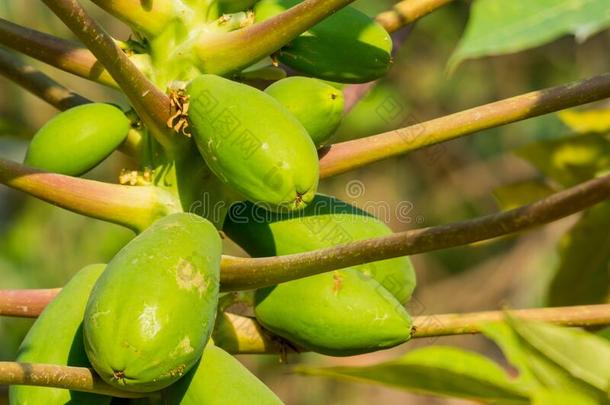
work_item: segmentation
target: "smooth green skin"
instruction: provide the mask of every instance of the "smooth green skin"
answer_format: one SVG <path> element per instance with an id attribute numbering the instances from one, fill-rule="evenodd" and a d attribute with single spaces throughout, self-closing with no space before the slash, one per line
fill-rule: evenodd
<path id="1" fill-rule="evenodd" d="M 304 77 L 295 76 L 280 80 L 268 87 L 265 92 L 273 97 L 283 105 L 300 121 L 311 137 L 316 146 L 321 149 L 335 132 L 342 120 L 344 107 L 344 97 L 342 91 L 320 80 Z"/>
<path id="2" fill-rule="evenodd" d="M 235 13 L 237 12 L 251 10 L 253 6 L 258 0 L 219 0 L 219 6 L 222 14 L 226 14 Z"/>
<path id="3" fill-rule="evenodd" d="M 349 356 L 371 352 L 392 347 L 409 340 L 412 326 L 410 317 L 402 305 L 379 283 L 355 269 L 335 271 L 281 284 L 274 287 L 255 291 L 255 314 L 258 321 L 266 328 L 278 335 L 306 349 L 332 356 Z"/>
<path id="4" fill-rule="evenodd" d="M 347 83 L 359 83 L 371 81 L 384 76 L 388 70 L 391 63 L 392 39 L 383 27 L 365 14 L 348 5 L 316 25 L 281 49 L 277 54 L 279 60 L 290 67 L 312 76 L 332 81 Z M 256 4 L 254 9 L 256 21 L 262 21 L 278 14 L 299 3 L 301 0 L 262 0 Z"/>
<path id="5" fill-rule="evenodd" d="M 193 137 L 201 154 L 210 168 L 221 181 L 242 194 L 245 198 L 263 206 L 268 209 L 281 211 L 301 209 L 311 201 L 316 193 L 319 176 L 319 165 L 317 151 L 307 132 L 295 117 L 271 96 L 255 88 L 217 76 L 205 74 L 198 77 L 189 84 L 187 91 L 190 97 L 189 116 Z"/>
<path id="6" fill-rule="evenodd" d="M 211 342 L 206 346 L 201 361 L 186 376 L 171 386 L 163 393 L 165 405 L 281 405 L 282 401 L 262 382 L 236 359 L 222 349 L 215 346 Z"/>
<path id="7" fill-rule="evenodd" d="M 84 321 L 85 348 L 92 365 L 106 382 L 121 389 L 138 392 L 150 392 L 164 388 L 185 374 L 198 360 L 211 333 L 217 311 L 221 242 L 217 231 L 211 223 L 193 214 L 177 213 L 160 219 L 126 245 L 109 263 L 106 270 L 95 286 L 87 305 Z"/>
<path id="8" fill-rule="evenodd" d="M 252 256 L 259 257 L 294 254 L 338 245 L 355 241 L 390 235 L 392 231 L 389 227 L 375 217 L 360 209 L 333 197 L 318 194 L 307 208 L 297 214 L 271 214 L 247 202 L 241 202 L 232 206 L 224 224 L 223 230 L 232 239 L 246 250 Z M 373 278 L 380 283 L 402 303 L 406 303 L 410 298 L 416 284 L 416 276 L 409 257 L 400 257 L 352 267 Z"/>
<path id="9" fill-rule="evenodd" d="M 94 284 L 101 274 L 106 266 L 102 263 L 85 267 L 76 274 L 72 278 L 52 302 L 45 309 L 29 331 L 20 347 L 16 361 L 30 363 L 38 363 L 85 367 L 90 367 L 83 344 L 82 325 L 87 300 Z M 62 405 L 66 404 L 75 405 L 106 405 L 110 403 L 111 397 L 94 394 L 45 387 L 23 386 L 14 385 L 9 387 L 9 405 Z"/>
<path id="10" fill-rule="evenodd" d="M 274 287 L 258 290 L 255 295 L 255 314 L 260 323 L 273 332 L 307 349 L 332 356 L 346 356 L 364 353 L 391 347 L 407 341 L 411 332 L 411 319 L 401 304 L 409 299 L 415 285 L 415 274 L 409 259 L 404 257 L 339 270 L 281 284 Z M 266 212 L 247 202 L 233 205 L 224 225 L 223 231 L 254 257 L 292 254 L 390 234 L 391 230 L 376 218 L 348 204 L 329 196 L 318 195 L 304 211 L 291 214 L 274 214 Z"/>
<path id="11" fill-rule="evenodd" d="M 47 171 L 74 176 L 82 175 L 97 165 L 115 150 L 125 139 L 130 129 L 130 121 L 120 109 L 109 104 L 93 103 L 75 107 L 60 113 L 47 122 L 34 136 L 29 146 L 24 163 L 29 166 Z"/>

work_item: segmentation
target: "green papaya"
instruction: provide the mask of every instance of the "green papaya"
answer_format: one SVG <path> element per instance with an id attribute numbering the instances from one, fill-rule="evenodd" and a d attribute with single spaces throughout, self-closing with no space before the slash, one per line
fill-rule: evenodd
<path id="1" fill-rule="evenodd" d="M 164 403 L 168 405 L 279 405 L 283 402 L 265 385 L 235 358 L 211 342 L 206 347 L 199 363 L 184 377 L 163 392 Z"/>
<path id="2" fill-rule="evenodd" d="M 352 7 L 348 6 L 341 9 L 296 38 L 276 53 L 278 60 L 296 70 L 318 78 L 345 83 L 358 83 L 372 81 L 385 75 L 391 63 L 392 39 L 383 27 L 372 18 Z M 262 0 L 256 4 L 254 11 L 256 21 L 263 21 L 284 11 L 298 4 L 301 0 Z"/>
<path id="3" fill-rule="evenodd" d="M 34 136 L 28 148 L 24 163 L 29 166 L 48 171 L 74 176 L 81 175 L 94 167 L 102 161 L 118 147 L 125 139 L 130 129 L 130 121 L 121 110 L 114 106 L 102 103 L 93 103 L 74 107 L 58 114 L 41 127 Z"/>
<path id="4" fill-rule="evenodd" d="M 230 209 L 223 226 L 224 232 L 251 255 L 257 257 L 284 255 L 299 253 L 392 234 L 392 230 L 383 222 L 366 212 L 345 202 L 329 196 L 318 194 L 306 209 L 297 213 L 281 214 L 269 213 L 247 202 L 235 203 Z M 352 267 L 376 280 L 395 296 L 403 304 L 409 300 L 415 287 L 416 281 L 414 270 L 409 257 L 400 257 Z"/>
<path id="5" fill-rule="evenodd" d="M 344 105 L 344 99 L 342 91 L 320 80 L 304 77 L 295 76 L 280 80 L 268 87 L 265 92 L 273 97 L 288 109 L 301 123 L 307 131 L 317 148 L 323 147 L 337 129 L 342 120 Z"/>
<path id="6" fill-rule="evenodd" d="M 402 305 L 411 295 L 415 284 L 415 276 L 409 258 L 386 259 L 369 265 L 356 266 L 285 283 L 256 291 L 254 308 L 256 317 L 263 326 L 280 336 L 304 348 L 328 355 L 343 356 L 369 352 L 394 346 L 409 339 L 411 332 L 411 319 Z M 354 207 L 328 196 L 318 195 L 307 208 L 297 213 L 281 214 L 268 213 L 249 203 L 240 203 L 232 206 L 224 224 L 224 232 L 253 256 L 271 256 L 297 253 L 387 234 L 392 232 L 377 219 Z"/>
<path id="7" fill-rule="evenodd" d="M 95 285 L 87 305 L 84 320 L 85 349 L 94 368 L 107 383 L 125 390 L 137 392 L 150 392 L 164 388 L 177 380 L 189 370 L 199 358 L 210 335 L 216 314 L 218 297 L 221 242 L 217 231 L 211 223 L 193 214 L 177 213 L 162 218 L 127 244 L 109 263 L 106 270 Z"/>
<path id="8" fill-rule="evenodd" d="M 307 205 L 315 195 L 319 177 L 319 164 L 316 148 L 303 126 L 275 99 L 262 91 L 218 76 L 205 74 L 195 79 L 186 87 L 189 98 L 189 118 L 193 137 L 201 154 L 210 168 L 221 181 L 251 200 L 272 210 L 297 210 Z"/>
<path id="9" fill-rule="evenodd" d="M 83 344 L 82 325 L 87 300 L 94 284 L 105 268 L 104 264 L 89 265 L 76 273 L 52 302 L 47 306 L 29 331 L 20 347 L 17 358 L 18 362 L 52 364 L 83 367 L 90 367 Z M 109 405 L 111 397 L 100 395 L 54 388 L 14 385 L 9 387 L 9 405 L 62 405 L 66 404 L 77 405 Z"/>

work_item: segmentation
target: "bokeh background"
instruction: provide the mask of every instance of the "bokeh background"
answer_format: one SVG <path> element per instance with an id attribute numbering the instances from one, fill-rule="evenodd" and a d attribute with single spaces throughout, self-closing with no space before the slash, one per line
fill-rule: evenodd
<path id="1" fill-rule="evenodd" d="M 412 124 L 506 97 L 610 71 L 610 32 L 602 32 L 579 44 L 570 36 L 522 53 L 465 62 L 449 75 L 446 65 L 463 32 L 469 16 L 469 2 L 461 0 L 419 20 L 408 35 L 389 74 L 345 119 L 336 140 L 360 137 Z M 322 191 L 381 214 L 395 231 L 431 226 L 478 216 L 499 210 L 492 191 L 503 185 L 535 177 L 537 170 L 511 153 L 513 149 L 536 140 L 560 138 L 570 131 L 555 114 L 495 129 L 379 163 L 322 182 Z M 414 315 L 542 306 L 557 256 L 556 245 L 559 238 L 575 221 L 574 216 L 522 235 L 413 257 L 419 278 L 417 293 L 409 308 Z M 105 262 L 134 235 L 128 230 L 64 211 L 0 186 L 0 288 L 49 288 L 63 285 L 75 271 L 90 263 Z M 453 345 L 475 350 L 503 361 L 497 348 L 479 335 L 418 340 L 381 353 L 338 359 L 309 354 L 289 357 L 282 365 L 277 356 L 241 357 L 287 404 L 466 404 L 470 402 L 413 395 L 382 387 L 297 376 L 290 369 L 297 361 L 318 365 L 363 365 L 390 359 L 418 347 L 433 344 Z M 22 161 L 29 137 L 57 111 L 0 76 L 0 157 Z M 66 38 L 74 37 L 40 2 L 0 0 L 0 17 Z M 60 82 L 94 100 L 126 103 L 117 92 L 33 62 Z M 12 360 L 32 321 L 0 318 L 0 360 Z M 86 176 L 115 182 L 120 170 L 134 164 L 118 152 Z M 93 15 L 117 38 L 126 39 L 129 29 L 100 10 L 87 4 Z M 357 0 L 354 5 L 373 15 L 391 6 L 392 0 Z M 6 387 L 0 387 L 0 404 L 7 403 Z M 228 243 L 226 253 L 239 253 L 236 247 Z"/>

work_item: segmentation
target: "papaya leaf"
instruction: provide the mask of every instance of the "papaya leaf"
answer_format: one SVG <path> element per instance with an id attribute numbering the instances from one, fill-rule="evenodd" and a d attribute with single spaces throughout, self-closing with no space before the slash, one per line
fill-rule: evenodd
<path id="1" fill-rule="evenodd" d="M 455 348 L 440 346 L 431 346 L 410 352 L 400 359 L 365 367 L 342 367 L 322 368 L 300 367 L 296 369 L 297 372 L 308 375 L 386 385 L 408 391 L 425 394 L 456 397 L 489 402 L 519 404 L 528 404 L 527 395 L 524 391 L 499 365 L 480 355 Z"/>
<path id="2" fill-rule="evenodd" d="M 572 405 L 576 404 L 583 405 L 598 405 L 598 402 L 577 392 L 558 390 L 556 391 L 542 390 L 535 393 L 532 397 L 532 405 Z"/>
<path id="3" fill-rule="evenodd" d="M 596 134 L 589 134 L 569 137 L 557 140 L 537 142 L 527 145 L 516 150 L 516 155 L 528 161 L 544 174 L 566 187 L 572 186 L 595 177 L 600 174 L 610 170 L 610 141 Z"/>
<path id="4" fill-rule="evenodd" d="M 511 364 L 520 372 L 516 382 L 533 397 L 539 390 L 561 391 L 568 391 L 596 401 L 603 401 L 606 395 L 604 392 L 574 377 L 566 370 L 530 344 L 506 323 L 496 323 L 483 326 L 483 333 L 500 347 Z"/>
<path id="5" fill-rule="evenodd" d="M 495 189 L 493 194 L 501 209 L 504 210 L 508 210 L 516 208 L 520 206 L 528 204 L 552 194 L 555 190 L 543 181 L 534 179 L 508 184 Z"/>
<path id="6" fill-rule="evenodd" d="M 588 132 L 604 133 L 610 131 L 610 109 L 597 109 L 593 110 L 580 111 L 576 110 L 566 110 L 562 111 L 557 114 L 560 120 L 573 131 L 577 133 L 590 133 Z"/>
<path id="7" fill-rule="evenodd" d="M 548 291 L 548 303 L 552 306 L 601 303 L 606 301 L 610 292 L 610 203 L 603 203 L 586 211 L 580 219 L 568 233 L 563 236 L 559 243 L 559 251 L 560 261 Z"/>
<path id="8" fill-rule="evenodd" d="M 510 318 L 509 323 L 511 327 L 519 336 L 545 356 L 569 372 L 574 377 L 591 385 L 604 392 L 610 392 L 610 344 L 604 339 L 579 329 L 565 328 L 538 322 L 526 321 Z"/>
<path id="9" fill-rule="evenodd" d="M 449 61 L 449 69 L 454 70 L 463 60 L 492 55 L 497 55 L 516 52 L 545 44 L 567 34 L 573 34 L 578 41 L 583 41 L 589 36 L 610 26 L 610 16 L 607 0 L 512 0 L 508 1 L 488 0 L 477 0 L 472 7 L 471 16 L 463 38 Z"/>

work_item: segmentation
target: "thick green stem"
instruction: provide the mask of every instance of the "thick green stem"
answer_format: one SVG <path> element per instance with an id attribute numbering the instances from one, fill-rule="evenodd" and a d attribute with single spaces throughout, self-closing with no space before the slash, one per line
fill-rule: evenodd
<path id="1" fill-rule="evenodd" d="M 227 33 L 212 34 L 208 31 L 202 32 L 195 47 L 201 71 L 208 73 L 223 75 L 235 72 L 252 64 L 273 53 L 288 43 L 293 39 L 336 11 L 355 1 L 353 0 L 306 0 L 276 16 L 248 27 Z"/>
<path id="2" fill-rule="evenodd" d="M 603 74 L 589 79 L 525 94 L 499 101 L 400 129 L 351 141 L 335 144 L 320 158 L 320 173 L 323 178 L 333 176 L 388 158 L 491 128 L 589 103 L 610 97 L 610 74 Z"/>
<path id="3" fill-rule="evenodd" d="M 142 2 L 142 0 L 91 0 L 91 1 L 111 14 L 118 18 L 137 31 L 149 36 L 155 36 L 161 33 L 174 20 L 179 18 L 186 19 L 190 19 L 193 12 L 180 1 L 174 0 L 159 0 Z"/>
<path id="4" fill-rule="evenodd" d="M 5 76 L 20 85 L 33 94 L 39 97 L 53 106 L 62 111 L 91 101 L 69 90 L 48 76 L 33 67 L 22 62 L 16 57 L 10 53 L 0 48 L 0 74 Z"/>
<path id="5" fill-rule="evenodd" d="M 91 18 L 76 0 L 42 0 L 74 33 L 91 51 L 105 67 L 127 96 L 139 116 L 156 139 L 167 151 L 173 151 L 178 143 L 178 138 L 165 124 L 170 116 L 170 103 L 167 95 L 151 83 L 137 67 L 130 61 L 128 57 L 117 45 L 109 34 L 95 21 Z"/>
<path id="6" fill-rule="evenodd" d="M 394 5 L 392 9 L 388 11 L 379 14 L 375 19 L 389 32 L 394 32 L 403 27 L 427 15 L 441 7 L 449 3 L 454 0 L 403 0 Z"/>
<path id="7" fill-rule="evenodd" d="M 72 74 L 110 86 L 116 87 L 116 83 L 101 64 L 97 60 L 93 54 L 79 43 L 58 38 L 48 34 L 23 27 L 0 18 L 0 44 Z"/>
<path id="8" fill-rule="evenodd" d="M 531 204 L 508 211 L 489 215 L 466 221 L 434 227 L 413 230 L 394 234 L 389 236 L 360 241 L 329 248 L 293 255 L 264 258 L 241 258 L 225 256 L 222 261 L 221 288 L 226 291 L 235 290 L 245 290 L 264 287 L 333 270 L 395 257 L 410 255 L 465 245 L 506 235 L 551 222 L 575 213 L 610 198 L 610 174 L 565 190 Z"/>
<path id="9" fill-rule="evenodd" d="M 158 218 L 180 210 L 180 204 L 168 191 L 152 186 L 124 186 L 89 180 L 35 170 L 11 161 L 0 159 L 0 183 L 21 191 L 58 206 L 80 214 L 125 226 L 137 232 L 144 230 Z"/>
<path id="10" fill-rule="evenodd" d="M 48 387 L 63 388 L 78 391 L 96 393 L 111 396 L 126 398 L 136 398 L 141 397 L 144 395 L 131 392 L 121 391 L 103 382 L 99 376 L 91 369 L 79 367 L 73 367 L 45 364 L 18 363 L 16 362 L 0 362 L 0 385 L 28 385 Z"/>

